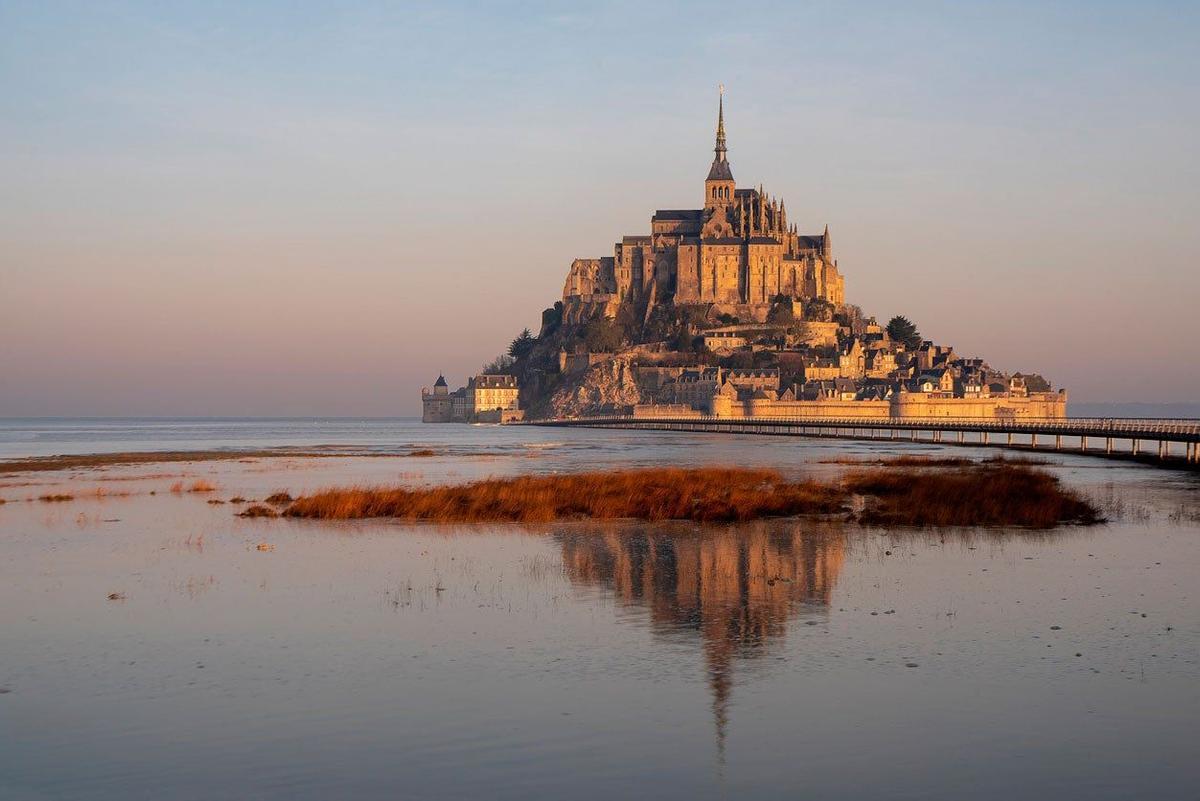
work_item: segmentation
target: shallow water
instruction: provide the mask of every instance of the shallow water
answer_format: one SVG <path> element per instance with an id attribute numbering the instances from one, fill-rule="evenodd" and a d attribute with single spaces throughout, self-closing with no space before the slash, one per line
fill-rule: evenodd
<path id="1" fill-rule="evenodd" d="M 258 445 L 351 445 L 385 453 L 432 447 L 437 457 L 288 459 L 153 465 L 0 476 L 0 607 L 0 764 L 0 798 L 530 798 L 1195 798 L 1200 773 L 1193 736 L 1200 705 L 1200 493 L 1196 476 L 1082 457 L 1056 457 L 1052 470 L 1105 505 L 1114 522 L 1087 530 L 939 532 L 869 530 L 830 522 L 773 521 L 743 526 L 615 524 L 461 527 L 238 519 L 235 506 L 206 502 L 350 483 L 432 483 L 490 475 L 650 464 L 767 464 L 797 473 L 838 471 L 828 460 L 934 447 L 709 435 L 366 423 L 288 434 L 271 426 L 198 429 L 185 422 L 162 438 L 133 422 L 97 433 L 45 432 L 23 451 L 10 437 L 3 455 L 142 449 Z M 219 486 L 215 494 L 185 492 L 200 478 Z M 68 503 L 27 500 L 51 492 L 75 494 Z"/>

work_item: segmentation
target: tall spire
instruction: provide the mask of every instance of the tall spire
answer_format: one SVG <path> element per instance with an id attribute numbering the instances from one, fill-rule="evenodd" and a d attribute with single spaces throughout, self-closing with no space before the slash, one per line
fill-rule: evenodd
<path id="1" fill-rule="evenodd" d="M 726 140 L 723 116 L 723 100 L 724 86 L 720 85 L 720 93 L 717 132 L 714 151 L 715 155 L 706 181 L 716 181 L 733 182 L 733 178 L 726 154 Z M 730 187 L 722 187 L 712 191 L 718 191 L 717 197 L 723 202 L 732 201 L 733 191 Z M 715 199 L 710 193 L 706 193 L 709 200 Z"/>
<path id="2" fill-rule="evenodd" d="M 726 137 L 723 118 L 723 101 L 724 87 L 721 83 L 719 86 L 719 106 L 718 123 L 716 135 L 716 142 L 714 151 L 720 160 L 725 160 L 726 156 Z"/>

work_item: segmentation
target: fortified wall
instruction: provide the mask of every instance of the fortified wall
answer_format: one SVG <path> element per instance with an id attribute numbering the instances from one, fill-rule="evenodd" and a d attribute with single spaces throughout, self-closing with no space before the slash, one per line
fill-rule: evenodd
<path id="1" fill-rule="evenodd" d="M 760 419 L 783 418 L 842 418 L 872 420 L 903 419 L 1053 419 L 1066 417 L 1067 395 L 1064 390 L 1057 393 L 1035 393 L 1027 397 L 968 398 L 930 397 L 922 393 L 899 393 L 886 400 L 777 400 L 760 397 L 740 400 L 723 393 L 713 394 L 706 408 L 685 404 L 656 405 L 644 403 L 633 408 L 632 415 L 639 418 L 709 416 L 724 418 L 753 418 Z"/>

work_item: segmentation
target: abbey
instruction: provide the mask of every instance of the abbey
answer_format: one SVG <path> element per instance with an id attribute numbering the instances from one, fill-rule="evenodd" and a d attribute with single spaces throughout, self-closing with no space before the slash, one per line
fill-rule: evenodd
<path id="1" fill-rule="evenodd" d="M 714 158 L 704 185 L 704 204 L 702 209 L 657 210 L 651 219 L 650 235 L 626 236 L 614 245 L 614 256 L 573 261 L 563 291 L 563 321 L 580 324 L 598 314 L 615 317 L 622 306 L 631 306 L 642 315 L 656 305 L 671 302 L 678 305 L 704 304 L 747 321 L 764 321 L 773 303 L 781 299 L 805 301 L 820 299 L 840 308 L 844 301 L 844 280 L 833 257 L 828 225 L 822 234 L 804 236 L 788 219 L 784 200 L 770 197 L 762 190 L 737 188 L 728 159 L 722 97 L 719 106 Z"/>

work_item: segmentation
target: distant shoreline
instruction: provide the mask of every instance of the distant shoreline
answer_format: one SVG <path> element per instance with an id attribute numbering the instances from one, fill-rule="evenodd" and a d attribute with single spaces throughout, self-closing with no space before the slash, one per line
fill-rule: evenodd
<path id="1" fill-rule="evenodd" d="M 264 458 L 334 458 L 341 457 L 404 458 L 429 455 L 421 452 L 401 453 L 386 453 L 367 451 L 357 448 L 330 446 L 319 448 L 295 446 L 279 446 L 277 447 L 227 450 L 219 449 L 184 451 L 140 451 L 24 457 L 0 461 L 0 474 L 52 471 L 70 469 L 85 469 L 98 467 L 198 461 L 221 461 Z"/>

